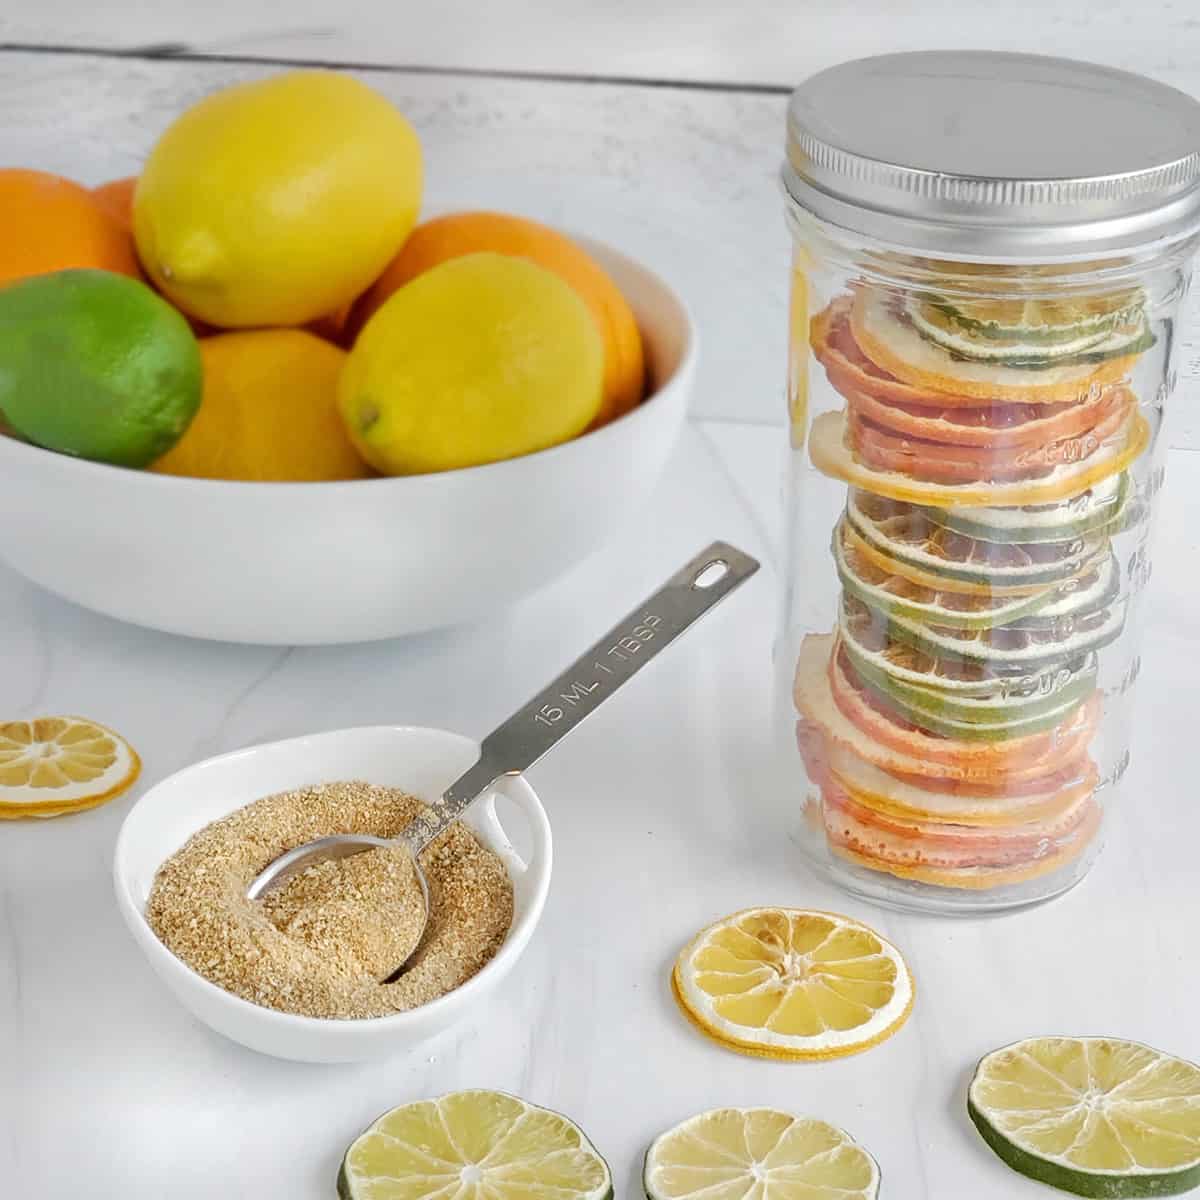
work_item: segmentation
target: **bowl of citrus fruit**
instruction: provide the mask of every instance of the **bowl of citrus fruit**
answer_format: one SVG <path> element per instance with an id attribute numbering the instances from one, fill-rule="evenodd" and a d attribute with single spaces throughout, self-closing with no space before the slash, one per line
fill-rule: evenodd
<path id="1" fill-rule="evenodd" d="M 183 635 L 252 643 L 323 644 L 387 638 L 475 620 L 546 584 L 601 545 L 651 494 L 683 423 L 695 359 L 695 333 L 685 305 L 658 275 L 610 247 L 514 214 L 473 207 L 424 217 L 421 141 L 392 102 L 345 73 L 300 70 L 222 89 L 180 114 L 153 144 L 138 175 L 92 188 L 33 169 L 0 169 L 0 498 L 15 518 L 0 525 L 0 558 L 43 587 L 108 616 Z"/>

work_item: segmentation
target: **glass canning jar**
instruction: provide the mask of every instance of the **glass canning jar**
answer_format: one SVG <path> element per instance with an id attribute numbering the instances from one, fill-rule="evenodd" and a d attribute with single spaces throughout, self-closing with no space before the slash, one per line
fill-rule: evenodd
<path id="1" fill-rule="evenodd" d="M 790 818 L 807 855 L 845 889 L 884 904 L 937 912 L 976 912 L 1024 906 L 1066 891 L 1092 864 L 1129 759 L 1131 691 L 1138 672 L 1139 602 L 1150 572 L 1148 542 L 1161 475 L 1161 425 L 1176 385 L 1177 327 L 1200 225 L 1200 105 L 1179 91 L 1127 73 L 1061 59 L 990 53 L 896 54 L 844 64 L 811 78 L 791 98 L 784 179 L 793 238 L 785 588 L 776 651 L 777 742 Z"/>

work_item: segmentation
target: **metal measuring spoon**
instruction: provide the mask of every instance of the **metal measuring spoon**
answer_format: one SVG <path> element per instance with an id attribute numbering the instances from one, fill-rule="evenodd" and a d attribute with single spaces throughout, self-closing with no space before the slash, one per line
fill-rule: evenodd
<path id="1" fill-rule="evenodd" d="M 261 872 L 246 891 L 249 899 L 257 899 L 318 862 L 348 857 L 378 847 L 407 847 L 423 894 L 425 914 L 421 932 L 405 962 L 420 944 L 429 918 L 429 889 L 417 856 L 502 776 L 519 774 L 530 767 L 686 629 L 758 570 L 759 562 L 726 543 L 714 542 L 625 618 L 528 703 L 484 739 L 479 759 L 394 840 L 361 834 L 334 835 L 309 842 L 282 855 Z M 402 963 L 385 982 L 390 982 L 404 970 Z"/>

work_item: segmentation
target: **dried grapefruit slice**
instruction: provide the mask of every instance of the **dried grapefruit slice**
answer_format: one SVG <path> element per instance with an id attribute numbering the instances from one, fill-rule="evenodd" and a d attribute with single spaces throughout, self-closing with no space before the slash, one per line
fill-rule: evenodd
<path id="1" fill-rule="evenodd" d="M 882 871 L 895 877 L 936 887 L 981 891 L 1017 885 L 1058 872 L 1077 859 L 1093 840 L 1100 826 L 1101 816 L 1099 807 L 1093 804 L 1089 812 L 1087 823 L 1046 856 L 1021 865 L 956 867 L 927 864 L 903 864 L 865 855 L 830 839 L 831 851 L 853 865 L 877 872 Z"/>
<path id="2" fill-rule="evenodd" d="M 929 442 L 988 449 L 995 455 L 1002 451 L 1027 450 L 1082 436 L 1131 399 L 1128 389 L 1119 386 L 1102 389 L 1078 402 L 1053 405 L 1036 405 L 1002 402 L 970 408 L 890 402 L 861 391 L 843 391 L 851 415 L 898 435 Z"/>
<path id="3" fill-rule="evenodd" d="M 868 358 L 854 339 L 848 322 L 853 299 L 850 295 L 844 295 L 836 298 L 811 320 L 810 342 L 814 355 L 822 364 L 832 385 L 844 395 L 850 392 L 861 392 L 891 403 L 949 407 L 989 407 L 993 398 L 962 395 L 951 395 L 917 387 L 898 379 Z"/>
<path id="4" fill-rule="evenodd" d="M 849 795 L 873 811 L 902 818 L 915 818 L 967 826 L 1003 827 L 1058 817 L 1088 800 L 1097 787 L 1098 771 L 1084 754 L 1049 775 L 1018 783 L 1004 777 L 991 787 L 974 786 L 953 781 L 920 779 L 889 774 L 838 743 L 826 742 L 822 752 L 827 754 L 826 774 Z M 810 757 L 812 753 L 811 739 L 805 739 Z"/>
<path id="5" fill-rule="evenodd" d="M 1056 403 L 1076 401 L 1095 390 L 1124 379 L 1136 361 L 1137 351 L 1101 362 L 1045 366 L 1041 368 L 966 361 L 957 358 L 947 350 L 928 340 L 897 313 L 893 298 L 879 289 L 858 288 L 849 316 L 852 335 L 867 357 L 899 379 L 922 388 L 939 392 L 1029 403 Z"/>
<path id="6" fill-rule="evenodd" d="M 140 771 L 140 760 L 130 745 L 114 731 L 86 718 L 66 716 L 0 723 L 0 818 L 51 817 L 94 807 L 124 792 L 134 783 Z"/>
<path id="7" fill-rule="evenodd" d="M 1097 825 L 1098 805 L 1090 796 L 1082 803 L 1044 820 L 991 828 L 884 815 L 856 802 L 845 792 L 836 788 L 823 793 L 823 820 L 829 841 L 865 857 L 889 870 L 894 866 L 956 871 L 984 868 L 1027 868 L 1041 865 L 1047 858 L 1056 857 L 1081 838 L 1089 837 Z"/>
<path id="8" fill-rule="evenodd" d="M 672 975 L 674 993 L 685 1015 L 705 1034 L 729 1048 L 760 1057 L 801 1060 L 839 1057 L 863 1051 L 896 1033 L 911 1012 L 914 995 L 912 975 L 897 948 L 866 926 L 844 916 L 812 910 L 770 907 L 750 909 L 728 916 L 700 932 L 680 953 Z"/>
<path id="9" fill-rule="evenodd" d="M 1096 424 L 1072 435 L 1037 444 L 1013 446 L 954 445 L 941 441 L 922 440 L 866 420 L 853 404 L 849 409 L 848 430 L 854 452 L 867 466 L 880 471 L 901 473 L 917 480 L 952 485 L 981 482 L 994 483 L 1037 480 L 1050 474 L 1061 464 L 1080 464 L 1101 450 L 1107 441 L 1122 432 L 1136 404 L 1131 393 L 1125 388 L 1111 388 L 1112 403 L 1099 415 Z"/>

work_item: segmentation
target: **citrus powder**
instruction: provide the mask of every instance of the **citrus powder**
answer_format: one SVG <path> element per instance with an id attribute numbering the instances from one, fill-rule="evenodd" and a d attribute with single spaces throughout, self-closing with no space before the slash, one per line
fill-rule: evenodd
<path id="1" fill-rule="evenodd" d="M 429 929 L 402 976 L 392 984 L 380 983 L 405 960 L 420 935 L 424 901 L 411 859 L 404 847 L 373 849 L 343 860 L 320 862 L 255 902 L 245 896 L 248 886 L 261 870 L 292 847 L 335 833 L 367 833 L 386 838 L 396 837 L 425 806 L 403 791 L 359 782 L 320 785 L 263 798 L 201 829 L 158 870 L 147 905 L 147 920 L 166 946 L 196 972 L 235 995 L 270 1008 L 312 1017 L 367 1018 L 405 1011 L 431 1001 L 466 982 L 492 959 L 507 935 L 513 916 L 512 884 L 501 860 L 461 823 L 453 825 L 421 854 L 420 863 L 430 889 Z"/>

